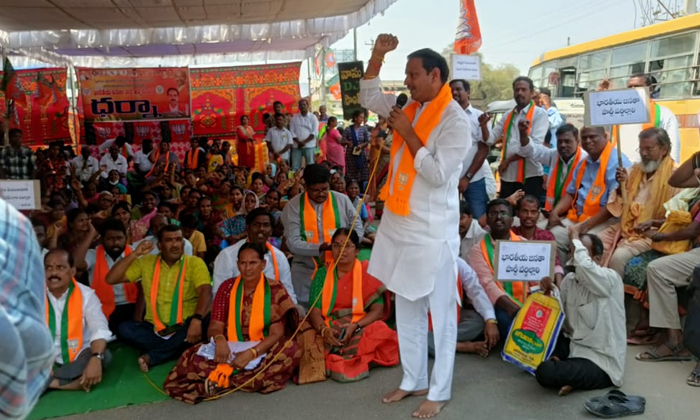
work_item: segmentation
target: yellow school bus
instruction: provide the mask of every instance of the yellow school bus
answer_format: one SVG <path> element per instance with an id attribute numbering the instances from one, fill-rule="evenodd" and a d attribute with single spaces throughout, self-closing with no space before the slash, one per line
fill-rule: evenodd
<path id="1" fill-rule="evenodd" d="M 682 160 L 687 159 L 700 148 L 700 137 L 698 127 L 698 114 L 700 110 L 700 13 L 687 16 L 584 43 L 544 53 L 531 66 L 529 76 L 537 87 L 549 87 L 554 97 L 564 100 L 574 100 L 581 97 L 584 92 L 596 89 L 601 80 L 608 78 L 611 82 L 611 88 L 625 88 L 630 75 L 637 73 L 649 73 L 657 80 L 652 89 L 652 97 L 675 113 L 679 122 Z"/>

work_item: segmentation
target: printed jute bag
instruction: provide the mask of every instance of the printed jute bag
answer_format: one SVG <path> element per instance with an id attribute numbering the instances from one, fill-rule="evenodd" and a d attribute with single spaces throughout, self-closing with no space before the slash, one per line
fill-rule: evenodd
<path id="1" fill-rule="evenodd" d="M 534 293 L 528 297 L 512 324 L 502 352 L 502 359 L 509 362 L 534 375 L 537 368 L 541 363 L 549 359 L 555 347 L 558 336 L 564 320 L 564 315 L 560 301 L 557 297 L 546 296 L 542 293 Z"/>

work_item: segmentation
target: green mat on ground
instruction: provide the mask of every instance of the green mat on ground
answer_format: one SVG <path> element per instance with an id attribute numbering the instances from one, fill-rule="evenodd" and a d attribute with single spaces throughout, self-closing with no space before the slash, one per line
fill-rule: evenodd
<path id="1" fill-rule="evenodd" d="M 43 395 L 28 418 L 30 420 L 37 420 L 85 413 L 121 407 L 129 405 L 137 405 L 151 403 L 165 400 L 170 398 L 153 388 L 138 367 L 137 360 L 139 352 L 120 343 L 115 343 L 109 347 L 113 357 L 112 363 L 104 373 L 102 382 L 89 393 L 82 391 L 50 391 Z M 157 386 L 162 387 L 162 383 L 174 364 L 174 361 L 153 368 L 148 374 L 151 379 Z"/>

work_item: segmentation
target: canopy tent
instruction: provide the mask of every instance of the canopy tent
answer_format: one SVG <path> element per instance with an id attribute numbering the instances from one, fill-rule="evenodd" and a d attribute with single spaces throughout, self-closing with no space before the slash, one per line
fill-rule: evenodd
<path id="1" fill-rule="evenodd" d="M 348 31 L 365 23 L 398 0 L 3 0 L 0 16 L 0 46 L 8 55 L 19 56 L 11 60 L 19 68 L 33 65 L 35 60 L 61 66 L 112 67 L 176 66 L 216 64 L 227 61 L 297 60 L 313 56 L 317 45 L 329 46 L 346 35 Z"/>

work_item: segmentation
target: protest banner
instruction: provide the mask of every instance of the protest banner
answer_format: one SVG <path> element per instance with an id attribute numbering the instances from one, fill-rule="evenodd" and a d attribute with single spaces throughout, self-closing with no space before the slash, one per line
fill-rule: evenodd
<path id="1" fill-rule="evenodd" d="M 649 122 L 650 117 L 648 109 L 649 97 L 649 92 L 647 88 L 634 88 L 632 89 L 625 89 L 593 91 L 586 92 L 584 96 L 585 109 L 584 120 L 586 126 L 603 126 L 633 124 L 641 124 Z"/>
<path id="2" fill-rule="evenodd" d="M 555 347 L 564 319 L 564 314 L 560 302 L 557 297 L 546 296 L 542 293 L 534 293 L 527 298 L 524 305 L 519 311 L 511 326 L 501 354 L 503 359 L 534 375 L 537 368 L 541 363 L 549 359 Z"/>
<path id="3" fill-rule="evenodd" d="M 55 141 L 63 141 L 70 144 L 71 134 L 69 126 L 69 116 L 70 104 L 66 95 L 66 87 L 67 73 L 65 68 L 37 68 L 39 69 L 21 70 L 11 72 L 7 84 L 6 92 L 0 92 L 0 112 L 6 116 L 5 101 L 6 96 L 9 103 L 9 128 L 17 128 L 23 131 L 23 145 L 30 146 L 42 146 Z"/>
<path id="4" fill-rule="evenodd" d="M 273 103 L 279 100 L 284 106 L 284 112 L 293 114 L 297 112 L 298 100 L 300 99 L 299 82 L 300 62 L 280 64 L 190 69 L 190 81 L 192 100 L 194 135 L 199 136 L 225 138 L 235 137 L 237 128 L 243 115 L 249 116 L 249 123 L 260 137 L 264 136 L 265 128 L 263 117 L 264 113 L 274 114 Z"/>
<path id="5" fill-rule="evenodd" d="M 359 110 L 365 111 L 360 104 L 359 96 L 360 88 L 360 81 L 364 74 L 363 65 L 363 61 L 356 61 L 352 62 L 338 63 L 339 80 L 341 91 L 341 97 L 343 112 L 343 118 L 351 121 L 353 113 Z"/>
<path id="6" fill-rule="evenodd" d="M 181 119 L 190 117 L 190 93 L 188 69 L 184 67 L 179 68 L 140 68 L 108 69 L 80 68 L 76 69 L 80 90 L 84 122 L 109 122 Z"/>
<path id="7" fill-rule="evenodd" d="M 452 79 L 462 79 L 470 81 L 481 81 L 481 65 L 479 56 L 475 55 L 452 55 Z"/>
<path id="8" fill-rule="evenodd" d="M 0 180 L 0 197 L 12 205 L 18 210 L 36 210 L 41 209 L 41 192 L 39 180 Z"/>
<path id="9" fill-rule="evenodd" d="M 546 276 L 553 276 L 554 272 L 556 247 L 556 242 L 552 241 L 504 241 L 498 240 L 496 246 L 494 264 L 494 270 L 497 281 L 539 281 Z"/>

